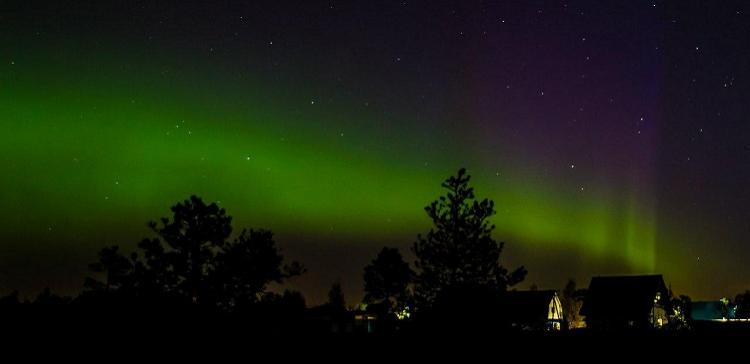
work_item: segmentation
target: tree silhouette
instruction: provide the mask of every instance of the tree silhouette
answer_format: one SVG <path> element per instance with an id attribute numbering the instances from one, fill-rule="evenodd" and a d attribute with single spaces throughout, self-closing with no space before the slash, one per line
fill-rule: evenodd
<path id="1" fill-rule="evenodd" d="M 116 294 L 119 300 L 132 299 L 145 305 L 180 303 L 189 303 L 226 310 L 232 310 L 258 302 L 270 283 L 274 282 L 281 283 L 286 279 L 303 273 L 304 269 L 298 261 L 283 266 L 283 258 L 275 244 L 272 233 L 267 230 L 244 230 L 231 242 L 226 241 L 232 232 L 231 217 L 214 203 L 206 204 L 198 197 L 191 195 L 190 199 L 172 206 L 173 218 L 160 218 L 160 223 L 150 222 L 149 226 L 158 237 L 144 239 L 138 245 L 139 251 L 127 258 L 120 253 L 117 246 L 102 249 L 99 254 L 99 261 L 90 265 L 91 271 L 105 275 L 103 282 L 90 277 L 85 284 L 89 293 L 99 293 Z"/>
<path id="2" fill-rule="evenodd" d="M 668 321 L 669 327 L 673 329 L 686 329 L 690 328 L 692 320 L 692 302 L 690 297 L 686 295 L 673 296 L 670 288 L 670 297 L 668 305 L 669 312 Z"/>
<path id="3" fill-rule="evenodd" d="M 409 290 L 408 288 L 414 274 L 409 265 L 403 258 L 398 249 L 394 248 L 383 247 L 374 260 L 364 268 L 364 288 L 365 294 L 364 301 L 369 304 L 376 304 L 384 306 L 386 313 L 391 314 L 394 308 L 404 309 L 409 296 Z"/>
<path id="4" fill-rule="evenodd" d="M 280 304 L 285 307 L 290 307 L 295 309 L 302 310 L 306 308 L 306 302 L 304 296 L 298 291 L 285 290 L 281 296 L 277 296 Z"/>
<path id="5" fill-rule="evenodd" d="M 113 289 L 116 290 L 121 288 L 128 284 L 133 267 L 131 260 L 119 253 L 119 246 L 104 247 L 99 253 L 99 260 L 89 265 L 90 270 L 97 273 L 104 274 L 104 283 L 94 278 L 90 277 L 86 279 L 85 287 L 89 289 L 95 290 L 99 289 L 108 292 Z"/>
<path id="6" fill-rule="evenodd" d="M 304 298 L 300 292 L 295 291 L 286 290 L 281 294 L 270 292 L 263 293 L 259 301 L 251 307 L 250 313 L 255 319 L 254 323 L 256 328 L 261 328 L 260 332 L 267 334 L 280 334 L 296 332 L 301 329 L 301 324 L 303 323 L 306 309 L 306 303 Z M 243 311 L 245 314 L 249 311 Z"/>
<path id="7" fill-rule="evenodd" d="M 569 279 L 563 290 L 560 298 L 563 309 L 565 321 L 568 326 L 566 327 L 570 329 L 579 327 L 579 323 L 582 321 L 579 313 L 582 303 L 583 292 L 577 289 L 576 283 L 573 279 Z"/>
<path id="8" fill-rule="evenodd" d="M 742 319 L 750 319 L 750 290 L 747 290 L 743 293 L 741 293 L 736 296 L 734 302 L 736 308 L 735 309 L 734 317 Z"/>
<path id="9" fill-rule="evenodd" d="M 346 306 L 345 299 L 342 288 L 340 282 L 336 281 L 331 287 L 328 293 L 328 301 L 326 305 L 330 308 L 334 310 L 342 310 L 340 311 L 346 310 Z"/>
<path id="10" fill-rule="evenodd" d="M 226 240 L 232 232 L 231 217 L 226 214 L 225 210 L 214 203 L 207 205 L 198 196 L 191 196 L 189 200 L 177 204 L 171 208 L 173 215 L 172 219 L 165 217 L 160 219 L 160 223 L 151 221 L 148 226 L 166 243 L 170 250 L 164 253 L 171 268 L 171 273 L 175 275 L 176 289 L 184 296 L 188 296 L 193 303 L 199 303 L 202 295 L 208 291 L 208 278 L 214 269 L 214 264 L 217 250 L 224 248 L 226 244 Z"/>
<path id="11" fill-rule="evenodd" d="M 140 300 L 151 301 L 163 301 L 173 298 L 178 301 L 180 295 L 176 288 L 180 278 L 174 272 L 172 268 L 175 257 L 167 252 L 161 241 L 157 238 L 145 238 L 138 245 L 142 256 L 137 253 L 131 254 L 131 259 L 134 263 L 133 275 L 134 289 L 134 293 Z"/>
<path id="12" fill-rule="evenodd" d="M 0 296 L 0 310 L 5 309 L 14 308 L 22 303 L 21 302 L 19 297 L 20 295 L 18 290 L 15 290 L 6 296 Z"/>
<path id="13" fill-rule="evenodd" d="M 487 199 L 477 200 L 473 188 L 469 186 L 470 177 L 462 167 L 455 176 L 450 177 L 441 185 L 448 193 L 424 208 L 435 226 L 425 235 L 419 235 L 412 249 L 417 257 L 416 266 L 419 271 L 416 282 L 416 295 L 425 307 L 431 305 L 441 290 L 458 285 L 487 287 L 501 291 L 523 280 L 526 272 L 522 266 L 510 273 L 499 262 L 504 243 L 497 243 L 490 234 L 495 227 L 487 221 L 495 212 L 493 201 Z"/>
<path id="14" fill-rule="evenodd" d="M 60 296 L 53 293 L 49 287 L 46 287 L 36 298 L 33 303 L 34 305 L 41 306 L 48 306 L 46 307 L 54 306 L 58 306 L 65 305 L 71 302 L 70 297 Z"/>
<path id="15" fill-rule="evenodd" d="M 728 298 L 724 297 L 720 299 L 720 304 L 721 302 L 720 309 L 722 318 L 734 318 L 736 312 L 733 310 L 731 301 Z"/>
<path id="16" fill-rule="evenodd" d="M 230 244 L 225 245 L 216 257 L 214 281 L 219 290 L 216 295 L 221 299 L 220 304 L 228 308 L 255 303 L 261 298 L 260 294 L 266 291 L 268 284 L 272 282 L 281 283 L 285 279 L 302 274 L 305 270 L 300 263 L 295 261 L 288 265 L 282 265 L 283 259 L 274 242 L 272 232 L 267 230 L 252 230 L 245 230 Z"/>

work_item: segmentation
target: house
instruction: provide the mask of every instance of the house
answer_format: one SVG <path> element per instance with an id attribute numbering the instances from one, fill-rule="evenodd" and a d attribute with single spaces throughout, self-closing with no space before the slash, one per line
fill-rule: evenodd
<path id="1" fill-rule="evenodd" d="M 667 315 L 666 306 L 669 296 L 662 275 L 634 275 L 632 276 L 601 276 L 592 278 L 580 311 L 581 315 L 585 316 L 587 327 L 591 329 L 605 330 L 635 328 L 658 328 L 667 324 Z"/>
<path id="2" fill-rule="evenodd" d="M 562 305 L 555 290 L 533 290 L 531 291 L 508 291 L 505 300 L 506 310 L 509 322 L 512 327 L 524 330 L 561 330 L 563 319 L 563 314 Z"/>

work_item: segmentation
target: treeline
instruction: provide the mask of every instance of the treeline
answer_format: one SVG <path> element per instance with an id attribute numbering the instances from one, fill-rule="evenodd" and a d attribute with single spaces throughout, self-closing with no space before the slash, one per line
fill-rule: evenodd
<path id="1" fill-rule="evenodd" d="M 272 283 L 280 284 L 306 272 L 301 262 L 286 262 L 270 231 L 263 229 L 243 229 L 233 238 L 232 218 L 215 203 L 206 203 L 196 195 L 171 207 L 171 215 L 148 223 L 154 235 L 139 242 L 135 251 L 126 253 L 117 246 L 106 247 L 98 253 L 99 260 L 89 266 L 92 275 L 86 278 L 82 292 L 74 298 L 56 296 L 47 290 L 32 302 L 21 302 L 17 291 L 0 299 L 2 313 L 42 310 L 50 313 L 60 309 L 111 317 L 179 317 L 185 314 L 279 319 L 301 316 L 306 308 L 304 297 L 294 290 L 276 294 L 268 289 Z M 360 307 L 365 312 L 378 315 L 381 325 L 388 321 L 403 323 L 439 315 L 442 321 L 467 322 L 467 313 L 477 312 L 488 313 L 508 287 L 522 281 L 526 273 L 523 267 L 509 271 L 499 263 L 503 245 L 490 236 L 494 227 L 488 220 L 495 212 L 493 200 L 476 198 L 467 173 L 463 168 L 442 183 L 446 193 L 424 208 L 434 227 L 417 238 L 412 249 L 416 259 L 413 267 L 405 261 L 398 249 L 385 247 L 364 270 L 365 305 Z M 329 303 L 316 309 L 332 318 L 346 309 L 340 287 L 335 285 L 329 294 Z"/>
<path id="2" fill-rule="evenodd" d="M 285 260 L 270 231 L 263 229 L 244 229 L 233 235 L 232 218 L 215 203 L 206 203 L 195 195 L 171 207 L 171 215 L 148 223 L 153 236 L 142 240 L 133 252 L 124 252 L 117 246 L 104 247 L 98 254 L 98 260 L 90 265 L 91 276 L 85 279 L 82 292 L 76 297 L 59 297 L 47 289 L 32 301 L 22 301 L 17 291 L 0 299 L 0 314 L 7 320 L 45 319 L 67 317 L 76 320 L 86 319 L 106 325 L 113 322 L 163 322 L 233 324 L 264 332 L 345 331 L 355 317 L 366 325 L 378 325 L 378 332 L 390 333 L 407 330 L 422 330 L 429 332 L 462 329 L 477 331 L 508 329 L 507 310 L 503 309 L 505 292 L 525 278 L 527 271 L 522 267 L 509 270 L 500 263 L 504 244 L 491 237 L 495 227 L 489 220 L 496 212 L 493 200 L 477 198 L 465 170 L 461 169 L 442 183 L 445 193 L 423 209 L 432 222 L 431 230 L 417 236 L 412 248 L 416 260 L 410 265 L 396 248 L 384 247 L 363 270 L 364 299 L 361 306 L 347 308 L 340 284 L 333 284 L 326 305 L 308 308 L 302 293 L 295 291 L 272 292 L 269 288 L 305 273 L 306 269 L 300 262 Z M 571 281 L 561 295 L 569 324 L 579 320 L 578 310 L 585 291 L 577 289 Z M 680 314 L 685 325 L 689 319 L 689 297 L 671 298 L 671 310 Z M 736 317 L 749 316 L 750 292 L 737 296 Z"/>

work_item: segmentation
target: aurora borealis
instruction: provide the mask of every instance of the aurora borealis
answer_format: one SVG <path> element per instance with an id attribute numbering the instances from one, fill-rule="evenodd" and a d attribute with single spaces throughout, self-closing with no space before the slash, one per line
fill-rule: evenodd
<path id="1" fill-rule="evenodd" d="M 662 272 L 675 290 L 701 299 L 733 294 L 750 286 L 746 264 L 750 159 L 746 116 L 750 25 L 742 2 L 717 5 L 637 0 L 617 5 L 597 2 L 337 2 L 330 1 L 189 3 L 136 1 L 113 5 L 68 0 L 53 6 L 17 2 L 0 5 L 0 165 L 4 173 L 0 183 L 0 293 L 16 288 L 33 293 L 46 285 L 67 293 L 79 289 L 87 266 L 101 247 L 117 243 L 128 250 L 149 233 L 145 222 L 167 215 L 169 206 L 193 194 L 221 204 L 234 218 L 235 231 L 246 226 L 272 228 L 286 255 L 304 262 L 310 272 L 293 283 L 313 302 L 320 301 L 330 283 L 339 278 L 353 303 L 361 297 L 361 269 L 384 244 L 408 251 L 416 235 L 429 227 L 423 208 L 440 194 L 440 182 L 460 167 L 468 167 L 479 196 L 493 198 L 497 207 L 495 238 L 506 242 L 504 257 L 510 267 L 523 263 L 530 272 L 525 283 L 559 289 L 570 276 L 584 286 L 591 275 Z"/>

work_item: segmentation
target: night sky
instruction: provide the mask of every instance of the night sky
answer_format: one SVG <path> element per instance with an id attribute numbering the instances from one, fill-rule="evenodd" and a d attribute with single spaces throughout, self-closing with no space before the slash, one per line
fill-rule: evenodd
<path id="1" fill-rule="evenodd" d="M 30 296 L 46 286 L 70 295 L 80 291 L 87 267 L 102 246 L 117 244 L 130 251 L 142 237 L 151 236 L 145 222 L 168 215 L 170 206 L 192 194 L 220 203 L 234 218 L 235 231 L 247 226 L 271 228 L 286 256 L 304 262 L 309 273 L 290 282 L 314 304 L 323 301 L 328 287 L 339 278 L 351 304 L 361 300 L 362 268 L 386 244 L 407 253 L 417 234 L 430 228 L 423 207 L 440 195 L 440 182 L 461 167 L 468 167 L 479 196 L 496 200 L 495 238 L 507 242 L 502 261 L 507 266 L 525 265 L 530 273 L 521 287 L 561 288 L 570 277 L 584 287 L 593 274 L 663 273 L 675 292 L 711 300 L 750 288 L 750 183 L 750 4 L 742 1 L 515 1 L 73 1 L 2 1 L 0 13 L 0 294 L 15 288 Z"/>

